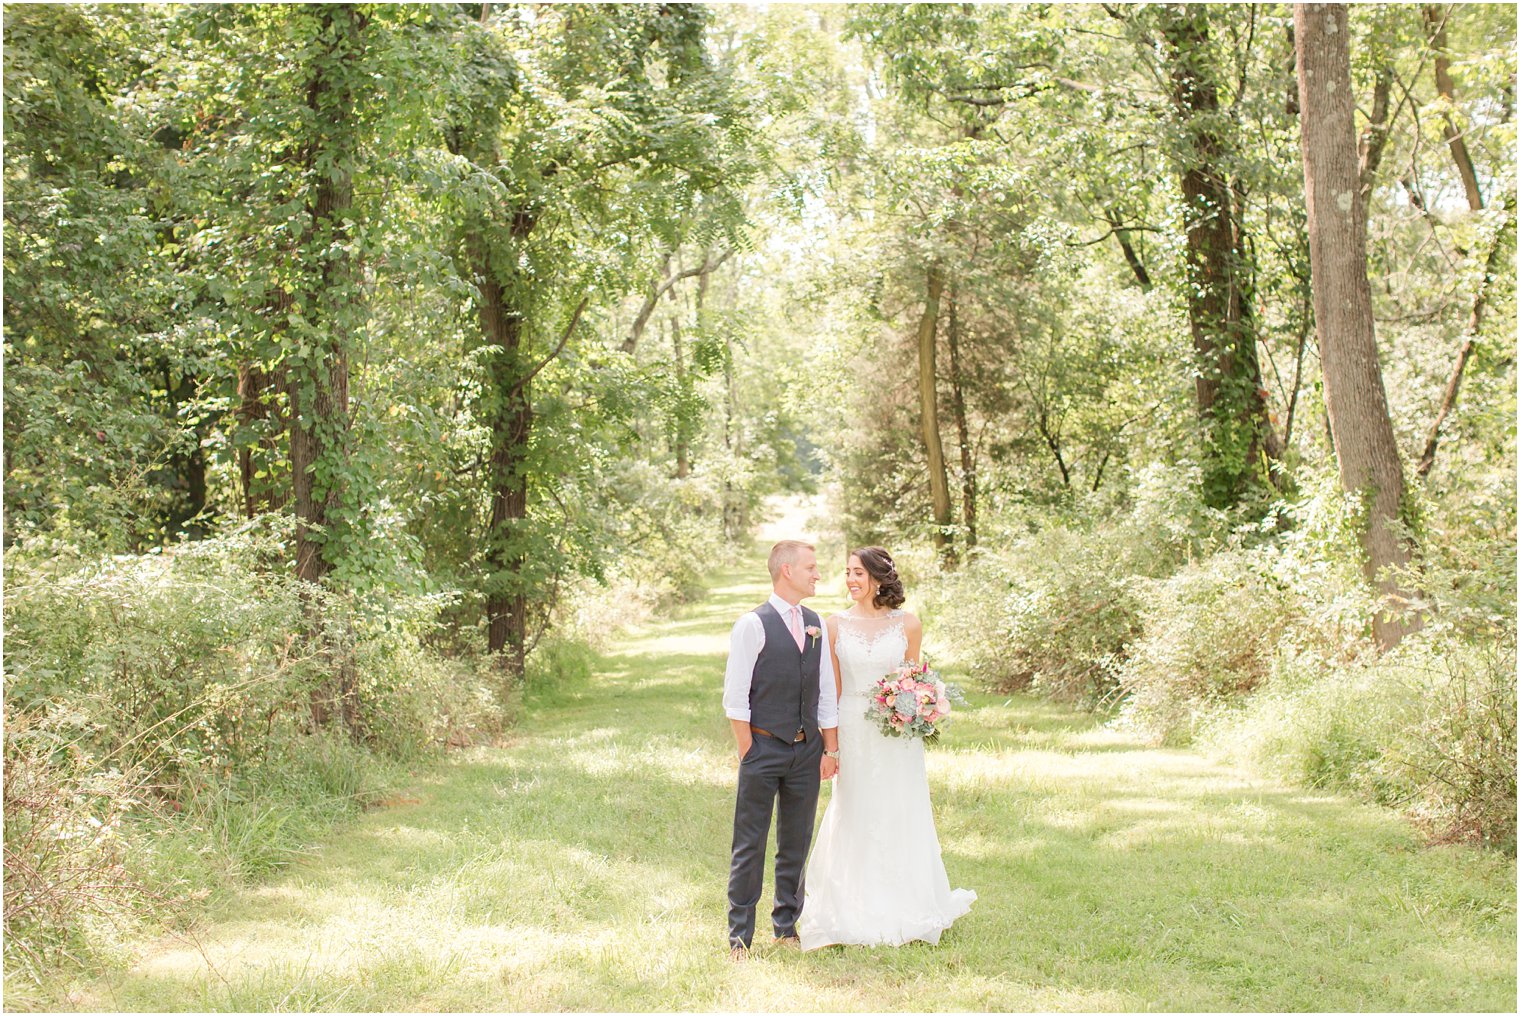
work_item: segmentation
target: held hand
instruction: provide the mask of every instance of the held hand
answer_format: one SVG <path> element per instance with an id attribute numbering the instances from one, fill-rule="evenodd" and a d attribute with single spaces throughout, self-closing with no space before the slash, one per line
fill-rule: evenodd
<path id="1" fill-rule="evenodd" d="M 839 770 L 839 760 L 826 755 L 821 759 L 820 766 L 820 775 L 822 780 L 827 781 L 833 779 L 837 774 Z"/>

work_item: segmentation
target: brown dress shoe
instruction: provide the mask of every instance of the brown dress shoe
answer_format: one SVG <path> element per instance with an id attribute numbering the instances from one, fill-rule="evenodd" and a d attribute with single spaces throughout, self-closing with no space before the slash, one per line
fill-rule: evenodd
<path id="1" fill-rule="evenodd" d="M 748 949 L 741 945 L 732 945 L 730 952 L 730 960 L 733 962 L 746 962 L 749 957 L 749 953 Z"/>

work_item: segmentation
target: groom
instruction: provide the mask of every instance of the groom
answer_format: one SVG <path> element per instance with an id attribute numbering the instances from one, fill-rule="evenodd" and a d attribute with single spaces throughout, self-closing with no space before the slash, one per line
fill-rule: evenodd
<path id="1" fill-rule="evenodd" d="M 827 632 L 816 612 L 800 606 L 800 601 L 815 594 L 819 575 L 813 545 L 789 539 L 774 545 L 767 560 L 774 591 L 766 603 L 739 618 L 733 627 L 722 701 L 733 730 L 740 759 L 728 895 L 729 942 L 733 959 L 744 960 L 751 945 L 764 874 L 764 854 L 773 810 L 778 815 L 773 926 L 777 941 L 797 941 L 796 923 L 804 902 L 803 872 L 813 832 L 820 780 L 832 778 L 838 770 L 837 691 Z"/>

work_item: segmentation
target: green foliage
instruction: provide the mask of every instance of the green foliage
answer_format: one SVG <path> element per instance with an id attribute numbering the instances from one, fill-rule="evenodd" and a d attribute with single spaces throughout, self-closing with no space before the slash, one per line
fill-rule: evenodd
<path id="1" fill-rule="evenodd" d="M 1237 702 L 1265 682 L 1280 640 L 1302 622 L 1304 608 L 1277 574 L 1275 555 L 1264 552 L 1225 552 L 1185 567 L 1172 576 L 1142 583 L 1139 592 L 1142 635 L 1135 640 L 1118 678 L 1127 695 L 1124 717 L 1172 741 L 1188 741 L 1198 714 Z"/>
<path id="2" fill-rule="evenodd" d="M 205 493 L 196 484 L 199 439 L 205 432 L 197 378 L 220 360 L 196 321 L 174 315 L 174 305 L 193 301 L 192 287 L 176 273 L 162 246 L 169 230 L 169 154 L 154 141 L 142 110 L 118 105 L 115 99 L 139 71 L 138 47 L 151 47 L 160 12 L 134 16 L 122 9 L 23 5 L 6 9 L 5 283 L 5 541 L 40 529 L 117 551 L 133 550 L 189 523 L 204 508 Z"/>
<path id="3" fill-rule="evenodd" d="M 933 613 L 934 623 L 955 648 L 958 661 L 996 690 L 1030 690 L 1062 701 L 1079 703 L 1091 709 L 1110 702 L 1117 688 L 1116 673 L 1138 628 L 1140 601 L 1128 586 L 1126 577 L 1107 568 L 1114 547 L 1086 534 L 1054 526 L 1019 540 L 995 556 L 984 556 L 962 574 L 942 580 L 934 594 L 943 605 Z"/>
<path id="4" fill-rule="evenodd" d="M 954 575 L 917 576 L 930 622 L 957 661 L 994 688 L 1030 687 L 1044 695 L 1089 705 L 1116 703 L 1119 723 L 1168 744 L 1194 743 L 1312 786 L 1348 791 L 1407 812 L 1435 837 L 1471 839 L 1511 850 L 1513 841 L 1513 664 L 1514 537 L 1508 497 L 1492 494 L 1475 474 L 1456 481 L 1469 491 L 1461 511 L 1449 511 L 1432 531 L 1421 566 L 1428 626 L 1420 638 L 1380 661 L 1368 643 L 1370 596 L 1361 580 L 1356 531 L 1333 476 L 1307 477 L 1300 497 L 1251 528 L 1204 504 L 1195 466 L 1146 469 L 1127 479 L 1127 504 L 1093 498 L 1069 508 L 1063 520 L 1020 534 L 1021 516 L 999 520 L 1016 534 Z M 898 560 L 917 561 L 909 549 Z"/>
<path id="5" fill-rule="evenodd" d="M 1090 708 L 1113 706 L 1124 690 L 1117 683 L 1147 608 L 1146 579 L 1167 576 L 1186 563 L 1220 548 L 1227 532 L 1227 517 L 1203 504 L 1196 466 L 1165 468 L 1155 464 L 1129 479 L 1127 503 L 1119 507 L 1097 494 L 1069 506 L 1058 521 L 1050 521 L 1050 508 L 1037 504 L 998 520 L 990 544 L 999 548 L 982 552 L 960 573 L 930 578 L 935 623 L 953 632 L 952 642 L 972 672 L 999 689 L 1029 689 Z"/>
<path id="6" fill-rule="evenodd" d="M 418 778 L 408 797 L 372 810 L 275 883 L 236 892 L 184 937 L 164 939 L 146 959 L 83 977 L 63 991 L 31 1001 L 36 1008 L 361 1011 L 680 1010 L 749 1005 L 752 991 L 777 989 L 801 1006 L 837 1011 L 1512 1010 L 1515 997 L 1514 865 L 1509 859 L 1460 845 L 1426 851 L 1393 815 L 1322 791 L 1306 793 L 1197 756 L 1148 749 L 1141 739 L 1033 697 L 977 694 L 927 762 L 936 826 L 951 884 L 976 889 L 980 899 L 934 948 L 828 949 L 804 954 L 758 937 L 751 963 L 736 968 L 722 947 L 734 768 L 734 741 L 714 697 L 732 619 L 765 596 L 763 558 L 750 550 L 715 572 L 711 598 L 612 642 L 587 685 L 544 697 L 507 745 L 468 751 Z M 931 625 L 931 648 L 949 645 Z"/>
<path id="7" fill-rule="evenodd" d="M 1359 574 L 1354 500 L 1339 492 L 1313 336 L 1287 7 L 1237 5 L 1190 12 L 1209 41 L 1168 47 L 1179 12 L 1149 5 L 16 5 L 6 8 L 4 206 L 7 964 L 39 973 L 54 956 L 101 944 L 158 892 L 196 894 L 273 871 L 328 824 L 355 813 L 399 767 L 447 745 L 488 742 L 526 709 L 578 709 L 597 691 L 587 644 L 693 597 L 774 491 L 829 492 L 844 536 L 892 545 L 960 659 L 986 682 L 1101 707 L 1127 695 L 1126 716 L 1173 740 L 1224 732 L 1295 761 L 1287 774 L 1413 809 L 1437 833 L 1513 844 L 1513 689 L 1501 673 L 1515 634 L 1514 24 L 1502 8 L 1457 7 L 1448 30 L 1454 93 L 1437 94 L 1421 10 L 1362 7 L 1350 21 L 1362 136 L 1378 81 L 1396 81 L 1381 167 L 1368 180 L 1370 274 L 1391 419 L 1407 461 L 1423 446 L 1463 338 L 1474 340 L 1432 473 L 1406 504 L 1420 549 L 1408 582 L 1429 640 L 1381 664 L 1364 658 L 1370 602 Z M 1282 460 L 1245 461 L 1253 426 L 1199 419 L 1195 384 L 1220 368 L 1195 361 L 1182 174 L 1201 167 L 1227 183 L 1243 329 L 1221 338 L 1261 357 L 1260 389 L 1225 370 L 1224 406 L 1265 398 Z M 925 548 L 929 513 L 914 342 L 930 264 L 946 274 L 936 387 L 965 570 L 943 577 Z M 488 687 L 479 649 L 503 601 L 518 602 L 526 688 Z M 1180 117 L 1170 75 L 1180 67 L 1220 88 L 1218 113 Z M 1447 144 L 1452 129 L 1468 144 L 1486 207 L 1470 211 Z M 322 550 L 324 581 L 294 581 L 297 525 Z M 346 686 L 352 737 L 321 727 L 312 707 Z M 84 871 L 122 892 L 58 890 Z M 1236 502 L 1241 477 L 1281 503 Z"/>
<path id="8" fill-rule="evenodd" d="M 175 899 L 193 899 L 280 866 L 331 823 L 358 810 L 403 762 L 429 758 L 446 744 L 492 738 L 512 719 L 516 702 L 497 699 L 478 661 L 445 659 L 423 645 L 448 597 L 328 595 L 321 605 L 329 638 L 318 644 L 306 637 L 312 598 L 289 571 L 286 534 L 275 515 L 215 537 L 173 544 L 158 553 L 100 558 L 39 539 L 6 553 L 6 796 L 17 807 L 6 827 L 7 887 L 7 955 L 37 976 L 62 951 L 101 947 L 111 940 L 107 920 L 172 919 Z M 354 668 L 362 743 L 313 726 L 311 697 L 337 667 L 331 652 Z"/>
<path id="9" fill-rule="evenodd" d="M 1279 660 L 1268 686 L 1240 710 L 1213 718 L 1203 738 L 1213 749 L 1251 762 L 1263 769 L 1325 789 L 1348 790 L 1409 812 L 1436 837 L 1481 842 L 1513 853 L 1515 846 L 1515 664 L 1512 638 L 1507 647 L 1468 646 L 1443 636 L 1414 639 L 1383 659 L 1364 659 L 1333 670 L 1311 655 Z"/>

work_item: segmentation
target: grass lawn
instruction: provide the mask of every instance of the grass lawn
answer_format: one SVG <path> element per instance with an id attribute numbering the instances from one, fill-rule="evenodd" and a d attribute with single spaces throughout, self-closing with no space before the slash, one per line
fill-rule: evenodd
<path id="1" fill-rule="evenodd" d="M 72 985 L 60 1008 L 180 1010 L 1494 1010 L 1516 1010 L 1514 862 L 1467 847 L 1423 848 L 1399 818 L 1378 809 L 1266 782 L 1188 752 L 1151 749 L 1082 715 L 1031 699 L 977 695 L 929 759 L 939 833 L 952 885 L 974 889 L 980 899 L 935 948 L 831 949 L 808 955 L 761 945 L 750 964 L 730 964 L 725 945 L 725 892 L 736 759 L 719 700 L 727 631 L 733 619 L 766 595 L 759 559 L 718 575 L 710 597 L 679 615 L 628 634 L 584 685 L 538 692 L 510 744 L 458 752 L 268 883 L 219 902 L 190 936 L 146 944 L 132 966 Z M 769 941 L 767 887 L 756 943 Z"/>

